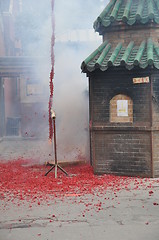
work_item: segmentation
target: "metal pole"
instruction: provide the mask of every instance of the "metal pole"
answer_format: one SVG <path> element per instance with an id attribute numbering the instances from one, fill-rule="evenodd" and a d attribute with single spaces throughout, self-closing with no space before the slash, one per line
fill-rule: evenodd
<path id="1" fill-rule="evenodd" d="M 55 118 L 53 118 L 53 127 L 54 141 L 54 147 L 55 161 L 55 178 L 57 178 L 57 157 L 56 144 L 56 131 Z"/>
<path id="2" fill-rule="evenodd" d="M 54 111 L 52 109 L 51 114 L 51 115 L 53 126 L 53 131 L 54 147 L 54 152 L 55 160 L 55 164 L 53 164 L 53 165 L 49 171 L 45 174 L 46 177 L 48 173 L 55 168 L 55 178 L 57 178 L 57 171 L 58 167 L 63 173 L 65 173 L 67 176 L 68 174 L 63 168 L 58 165 L 57 160 L 57 155 L 56 140 L 56 127 L 55 120 L 56 116 Z M 53 139 L 52 141 L 52 151 L 53 149 Z"/>

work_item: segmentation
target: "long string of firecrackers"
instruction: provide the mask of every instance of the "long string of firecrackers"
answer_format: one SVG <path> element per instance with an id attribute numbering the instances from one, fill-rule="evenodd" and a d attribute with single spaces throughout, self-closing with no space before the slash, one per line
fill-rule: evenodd
<path id="1" fill-rule="evenodd" d="M 50 87 L 49 107 L 49 139 L 52 140 L 53 136 L 53 125 L 51 115 L 51 111 L 53 103 L 53 95 L 54 87 L 53 83 L 54 75 L 54 64 L 55 60 L 54 55 L 54 45 L 55 41 L 54 32 L 54 13 L 53 15 L 54 11 L 54 0 L 51 0 L 52 16 L 52 29 L 51 46 L 51 64 L 50 81 L 49 85 Z"/>

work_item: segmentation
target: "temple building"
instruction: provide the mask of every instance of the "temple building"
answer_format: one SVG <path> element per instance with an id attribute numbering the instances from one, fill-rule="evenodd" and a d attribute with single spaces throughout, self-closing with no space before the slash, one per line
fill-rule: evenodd
<path id="1" fill-rule="evenodd" d="M 102 174 L 104 173 L 111 174 L 150 177 L 159 177 L 159 0 L 111 0 L 104 10 L 98 17 L 94 23 L 94 30 L 103 36 L 103 43 L 88 57 L 82 62 L 81 69 L 85 73 L 89 79 L 89 98 L 90 120 L 90 143 L 91 163 L 96 174 Z"/>
<path id="2" fill-rule="evenodd" d="M 31 54 L 26 53 L 26 43 L 25 41 L 27 36 L 31 38 L 32 31 L 31 30 L 32 25 L 27 18 L 27 14 L 25 11 L 25 4 L 23 7 L 21 0 L 2 0 L 0 3 L 0 22 L 1 20 L 0 29 L 0 139 L 6 137 L 8 138 L 13 137 L 36 138 L 44 137 L 44 132 L 40 131 L 40 129 L 47 129 L 46 122 L 48 125 L 47 116 L 47 111 L 48 99 L 46 94 L 47 92 L 47 85 L 43 83 L 46 76 L 45 71 L 45 64 L 46 60 L 45 57 L 38 56 L 35 53 L 35 47 Z M 22 31 L 26 33 L 26 36 L 21 37 L 20 35 Z M 25 13 L 23 18 L 23 12 Z M 36 43 L 38 44 L 36 37 Z"/>

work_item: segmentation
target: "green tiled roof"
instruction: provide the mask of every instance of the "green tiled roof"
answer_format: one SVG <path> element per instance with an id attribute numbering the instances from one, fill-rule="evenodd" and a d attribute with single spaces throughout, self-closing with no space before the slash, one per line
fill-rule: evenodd
<path id="1" fill-rule="evenodd" d="M 159 22 L 159 0 L 110 0 L 109 4 L 106 7 L 94 23 L 94 27 L 95 31 L 100 32 L 100 28 L 103 27 L 107 27 L 111 25 L 111 23 L 120 22 L 124 22 L 129 25 L 134 25 L 132 24 L 138 23 L 145 24 L 152 21 L 158 24 Z"/>
<path id="2" fill-rule="evenodd" d="M 122 43 L 118 43 L 117 47 L 112 47 L 110 43 L 106 41 L 101 44 L 93 53 L 82 62 L 81 68 L 83 72 L 91 72 L 97 69 L 100 69 L 101 71 L 105 71 L 110 67 L 120 67 L 122 66 L 129 70 L 133 69 L 134 67 L 138 67 L 144 69 L 149 66 L 152 66 L 158 69 L 159 69 L 159 46 L 153 42 L 151 38 L 150 38 L 146 41 L 141 42 L 140 46 L 136 46 L 133 41 L 130 42 L 127 47 L 123 46 Z"/>

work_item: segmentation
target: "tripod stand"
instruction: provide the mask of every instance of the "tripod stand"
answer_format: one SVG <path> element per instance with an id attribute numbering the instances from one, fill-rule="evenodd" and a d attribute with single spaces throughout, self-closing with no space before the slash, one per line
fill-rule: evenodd
<path id="1" fill-rule="evenodd" d="M 55 117 L 55 113 L 56 112 L 52 111 L 52 115 L 53 127 L 54 144 L 54 150 L 55 158 L 55 162 L 51 168 L 45 173 L 45 176 L 55 168 L 55 178 L 57 178 L 57 170 L 58 168 L 64 173 L 67 175 L 69 174 L 60 166 L 59 165 L 57 162 L 57 158 L 56 143 L 56 132 Z"/>

